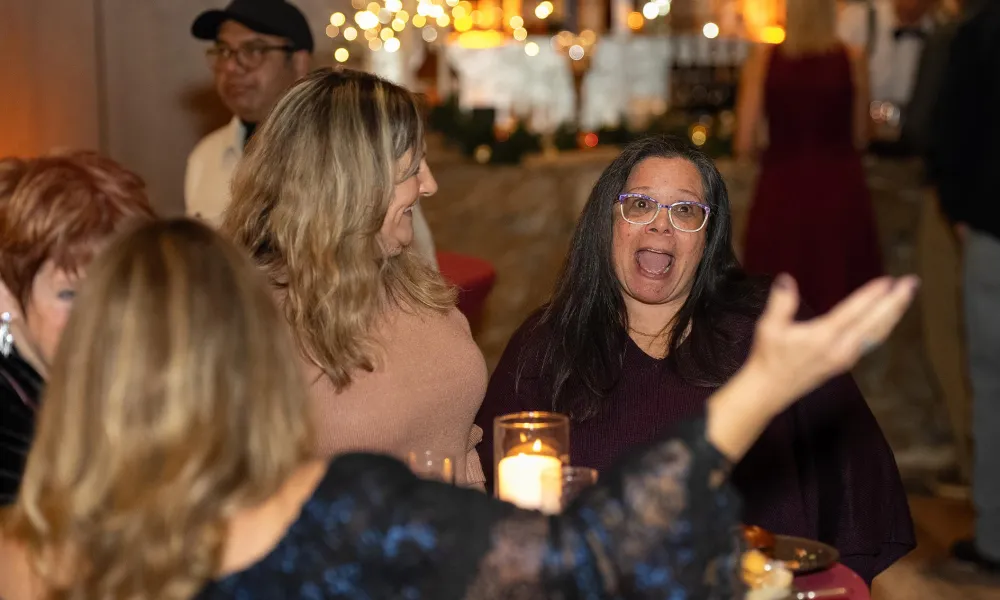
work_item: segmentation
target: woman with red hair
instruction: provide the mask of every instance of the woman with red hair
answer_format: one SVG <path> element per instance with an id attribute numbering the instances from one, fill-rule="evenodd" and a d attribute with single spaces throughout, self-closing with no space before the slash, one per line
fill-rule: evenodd
<path id="1" fill-rule="evenodd" d="M 8 158 L 0 160 L 0 505 L 11 504 L 15 499 L 34 430 L 35 417 L 47 368 L 55 352 L 78 286 L 93 255 L 105 245 L 110 237 L 128 223 L 155 218 L 141 178 L 113 161 L 88 151 L 29 159 Z"/>

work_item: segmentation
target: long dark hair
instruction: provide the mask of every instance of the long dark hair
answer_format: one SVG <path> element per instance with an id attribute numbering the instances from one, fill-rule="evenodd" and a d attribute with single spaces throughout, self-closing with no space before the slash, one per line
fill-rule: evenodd
<path id="1" fill-rule="evenodd" d="M 541 376 L 553 399 L 553 410 L 566 413 L 579 422 L 600 414 L 606 397 L 620 379 L 627 336 L 628 318 L 620 286 L 612 262 L 613 228 L 617 212 L 613 210 L 613 200 L 622 192 L 633 169 L 647 157 L 682 158 L 692 163 L 701 175 L 706 200 L 711 207 L 706 244 L 690 294 L 673 322 L 665 368 L 675 369 L 682 378 L 697 385 L 719 386 L 739 368 L 738 360 L 723 349 L 736 340 L 718 318 L 724 314 L 757 315 L 763 304 L 762 288 L 743 274 L 733 249 L 731 215 L 726 184 L 711 158 L 685 140 L 674 136 L 653 136 L 633 142 L 605 169 L 591 192 L 574 234 L 569 253 L 551 300 L 542 312 L 536 327 L 549 332 L 547 346 L 541 348 Z"/>

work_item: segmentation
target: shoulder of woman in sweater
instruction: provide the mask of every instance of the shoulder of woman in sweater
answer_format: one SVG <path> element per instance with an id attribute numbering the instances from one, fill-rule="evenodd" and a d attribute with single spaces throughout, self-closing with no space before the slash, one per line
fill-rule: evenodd
<path id="1" fill-rule="evenodd" d="M 373 331 L 374 341 L 378 344 L 389 344 L 402 339 L 413 338 L 421 344 L 432 343 L 434 339 L 461 340 L 472 342 L 472 334 L 468 320 L 460 310 L 454 306 L 444 310 L 440 310 L 423 306 L 396 306 L 386 309 Z"/>

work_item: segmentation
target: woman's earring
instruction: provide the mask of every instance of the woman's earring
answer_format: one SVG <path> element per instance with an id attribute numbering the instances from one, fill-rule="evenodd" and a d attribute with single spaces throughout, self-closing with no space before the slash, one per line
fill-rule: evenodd
<path id="1" fill-rule="evenodd" d="M 11 314 L 8 312 L 3 312 L 0 316 L 0 355 L 5 357 L 9 356 L 12 350 L 14 338 L 11 326 L 12 318 Z"/>

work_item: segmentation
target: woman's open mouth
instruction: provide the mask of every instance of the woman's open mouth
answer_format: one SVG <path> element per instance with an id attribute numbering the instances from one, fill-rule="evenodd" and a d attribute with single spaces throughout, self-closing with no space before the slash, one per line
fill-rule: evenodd
<path id="1" fill-rule="evenodd" d="M 642 273 L 648 277 L 655 278 L 662 278 L 668 273 L 674 262 L 674 255 L 664 250 L 649 248 L 644 248 L 639 250 L 635 254 L 635 259 L 639 269 Z"/>

